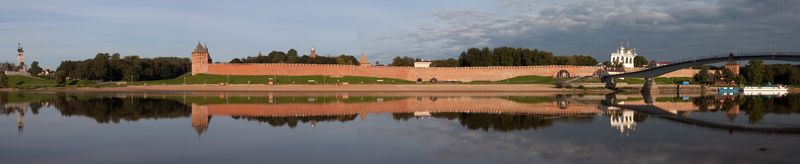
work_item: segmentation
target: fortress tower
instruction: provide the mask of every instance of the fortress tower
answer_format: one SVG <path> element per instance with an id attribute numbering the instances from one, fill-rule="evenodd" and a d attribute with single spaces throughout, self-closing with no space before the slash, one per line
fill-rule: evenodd
<path id="1" fill-rule="evenodd" d="M 732 53 L 729 56 L 729 60 L 725 65 L 724 67 L 730 71 L 735 75 L 739 75 L 740 71 L 740 65 L 732 58 L 734 57 Z"/>
<path id="2" fill-rule="evenodd" d="M 193 51 L 192 53 L 191 64 L 192 70 L 191 75 L 194 75 L 208 72 L 208 66 L 212 61 L 208 51 L 207 47 L 205 47 L 199 43 L 198 43 L 196 47 Z"/>
<path id="3" fill-rule="evenodd" d="M 364 67 L 371 66 L 366 57 L 364 53 L 362 52 L 360 56 L 359 61 L 360 66 Z"/>
<path id="4" fill-rule="evenodd" d="M 27 69 L 27 68 L 24 61 L 25 59 L 24 54 L 24 50 L 20 43 L 18 43 L 18 52 L 17 56 L 18 60 L 18 64 L 20 68 L 20 71 L 26 71 Z"/>

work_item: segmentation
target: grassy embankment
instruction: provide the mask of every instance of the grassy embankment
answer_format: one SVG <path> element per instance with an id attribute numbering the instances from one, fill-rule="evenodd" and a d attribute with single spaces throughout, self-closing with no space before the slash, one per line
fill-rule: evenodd
<path id="1" fill-rule="evenodd" d="M 56 82 L 51 79 L 47 79 L 36 77 L 24 76 L 10 75 L 8 76 L 9 84 L 8 82 L 9 87 L 16 88 L 30 88 L 51 87 L 56 86 Z M 87 86 L 97 84 L 97 82 L 88 80 L 70 80 L 66 82 L 70 86 Z"/>
<path id="2" fill-rule="evenodd" d="M 553 84 L 556 80 L 552 77 L 538 76 L 517 76 L 519 77 L 515 77 L 503 80 L 495 81 L 477 81 L 467 82 L 467 84 Z"/>
<path id="3" fill-rule="evenodd" d="M 185 75 L 172 79 L 149 81 L 143 81 L 132 83 L 135 85 L 166 85 L 189 84 L 217 84 L 221 83 L 234 84 L 267 84 L 270 79 L 276 84 L 335 84 L 345 82 L 352 84 L 415 84 L 416 82 L 412 81 L 388 78 L 381 78 L 354 76 L 335 77 L 325 76 L 236 76 L 214 75 L 201 74 L 193 76 Z M 465 84 L 551 84 L 555 81 L 552 77 L 534 76 L 521 76 L 508 79 L 496 81 L 476 81 L 464 83 Z"/>
<path id="4" fill-rule="evenodd" d="M 267 84 L 270 80 L 274 82 L 274 84 L 335 84 L 343 82 L 346 82 L 350 84 L 411 84 L 415 82 L 405 80 L 386 78 L 379 78 L 355 76 L 334 77 L 326 76 L 236 76 L 214 75 L 201 74 L 192 76 L 187 74 L 171 79 L 134 82 L 133 85 L 167 85 L 190 84 L 217 84 L 221 83 L 234 84 Z"/>

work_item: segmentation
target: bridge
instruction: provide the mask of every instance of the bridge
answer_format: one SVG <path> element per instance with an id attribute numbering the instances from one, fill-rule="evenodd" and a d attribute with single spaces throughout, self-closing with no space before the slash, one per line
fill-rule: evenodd
<path id="1" fill-rule="evenodd" d="M 661 108 L 657 106 L 649 105 L 628 105 L 617 104 L 613 105 L 607 105 L 610 107 L 616 107 L 622 109 L 630 110 L 634 111 L 676 122 L 680 123 L 689 124 L 697 126 L 702 127 L 713 129 L 718 129 L 727 130 L 732 133 L 734 131 L 751 132 L 760 133 L 764 133 L 795 134 L 800 134 L 800 127 L 793 126 L 785 127 L 773 127 L 751 126 L 732 124 L 721 123 L 717 122 L 709 121 L 687 117 L 672 113 L 667 110 Z"/>
<path id="2" fill-rule="evenodd" d="M 800 62 L 800 52 L 756 52 L 752 53 L 747 53 L 723 55 L 716 55 L 701 57 L 690 58 L 676 61 L 671 64 L 637 71 L 611 75 L 601 75 L 601 80 L 606 84 L 606 88 L 612 89 L 616 87 L 615 78 L 645 78 L 645 84 L 642 89 L 642 92 L 650 92 L 654 84 L 653 78 L 674 71 L 685 68 L 702 66 L 708 64 L 719 63 L 729 61 L 765 60 L 774 61 L 783 61 Z"/>

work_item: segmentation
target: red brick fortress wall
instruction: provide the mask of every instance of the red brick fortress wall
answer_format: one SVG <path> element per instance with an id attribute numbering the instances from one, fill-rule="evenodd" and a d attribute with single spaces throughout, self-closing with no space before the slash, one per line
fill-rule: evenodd
<path id="1" fill-rule="evenodd" d="M 541 76 L 555 76 L 559 71 L 564 70 L 569 72 L 571 76 L 587 76 L 594 75 L 602 67 L 592 66 L 565 66 L 561 65 L 541 66 L 500 66 L 478 67 L 401 67 L 389 66 L 363 67 L 348 65 L 320 64 L 296 64 L 274 63 L 267 63 L 263 64 L 208 64 L 206 72 L 200 72 L 203 73 L 217 75 L 273 75 L 296 76 L 305 76 L 324 75 L 337 77 L 348 76 L 357 76 L 391 78 L 415 81 L 418 77 L 426 81 L 435 78 L 440 81 L 460 81 L 464 82 L 477 81 L 496 81 L 521 76 L 528 76 L 532 75 Z M 692 77 L 696 71 L 689 69 L 684 69 L 663 75 L 662 77 Z"/>
<path id="2" fill-rule="evenodd" d="M 363 67 L 347 65 L 305 64 L 292 64 L 271 63 L 267 64 L 209 64 L 206 74 L 223 75 L 275 75 L 298 76 L 324 75 L 337 77 L 348 76 L 360 76 L 390 78 L 400 79 L 412 81 L 421 78 L 426 81 L 435 78 L 441 81 L 461 81 L 465 82 L 474 81 L 494 81 L 521 76 L 535 75 L 540 76 L 555 76 L 559 71 L 564 70 L 568 71 L 572 76 L 587 76 L 592 75 L 601 67 L 589 66 L 509 66 L 475 67 L 397 67 L 390 66 L 372 67 Z"/>

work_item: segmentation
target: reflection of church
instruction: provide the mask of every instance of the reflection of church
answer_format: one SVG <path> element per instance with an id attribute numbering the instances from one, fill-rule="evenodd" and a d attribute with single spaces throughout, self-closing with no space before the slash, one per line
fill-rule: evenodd
<path id="1" fill-rule="evenodd" d="M 610 125 L 615 128 L 622 134 L 627 134 L 632 131 L 635 130 L 635 126 L 636 122 L 635 123 L 634 116 L 635 112 L 631 110 L 625 110 L 614 107 L 609 107 L 608 111 L 607 111 L 609 115 Z"/>

